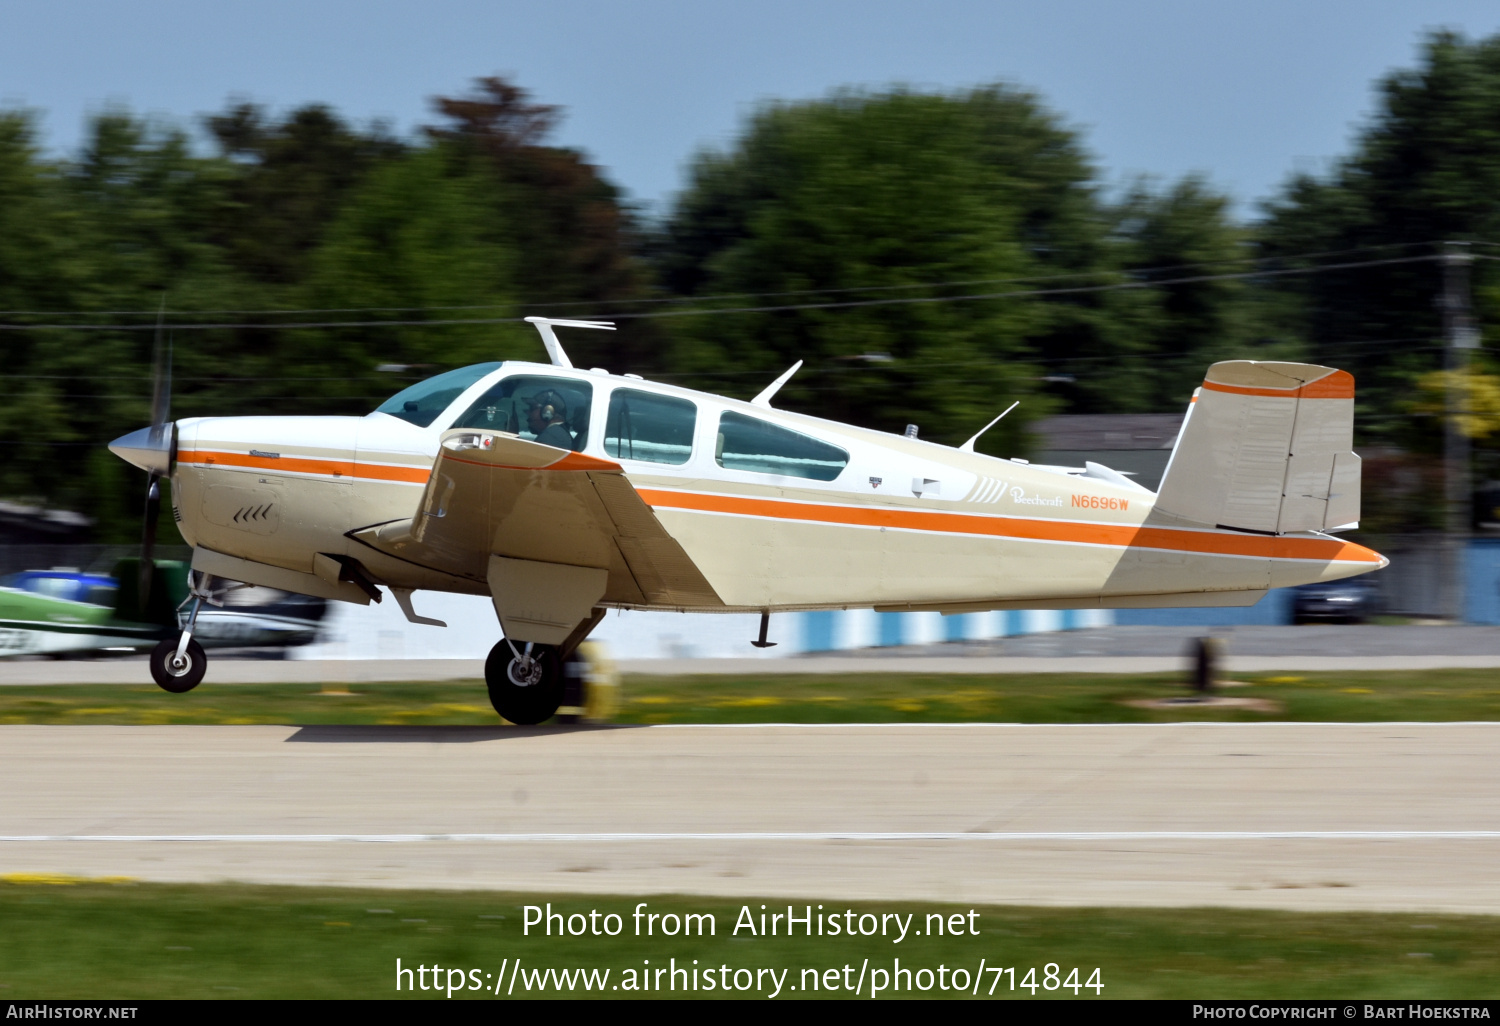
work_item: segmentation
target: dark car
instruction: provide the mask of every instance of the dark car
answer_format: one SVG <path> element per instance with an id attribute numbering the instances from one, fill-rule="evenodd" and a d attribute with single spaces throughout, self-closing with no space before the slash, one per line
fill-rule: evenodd
<path id="1" fill-rule="evenodd" d="M 1314 583 L 1295 587 L 1292 614 L 1293 624 L 1317 621 L 1347 623 L 1363 623 L 1378 611 L 1378 589 L 1374 580 L 1363 576 L 1333 581 Z"/>

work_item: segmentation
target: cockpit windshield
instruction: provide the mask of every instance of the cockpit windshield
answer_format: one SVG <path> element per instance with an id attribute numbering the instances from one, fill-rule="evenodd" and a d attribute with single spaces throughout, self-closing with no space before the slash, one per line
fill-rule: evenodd
<path id="1" fill-rule="evenodd" d="M 440 374 L 406 388 L 379 406 L 375 412 L 384 413 L 400 418 L 420 427 L 428 427 L 441 414 L 470 386 L 492 372 L 499 369 L 502 364 L 497 361 L 468 366 Z"/>

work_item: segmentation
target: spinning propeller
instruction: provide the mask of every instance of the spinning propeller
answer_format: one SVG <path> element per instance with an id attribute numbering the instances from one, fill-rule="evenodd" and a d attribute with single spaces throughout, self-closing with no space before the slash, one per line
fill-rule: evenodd
<path id="1" fill-rule="evenodd" d="M 155 334 L 153 360 L 153 389 L 150 427 L 137 430 L 115 440 L 108 446 L 111 452 L 148 473 L 139 573 L 138 596 L 141 610 L 146 610 L 154 571 L 154 553 L 161 502 L 160 479 L 170 473 L 175 457 L 176 429 L 169 417 L 171 363 L 172 356 L 170 338 L 163 338 L 164 300 Z"/>

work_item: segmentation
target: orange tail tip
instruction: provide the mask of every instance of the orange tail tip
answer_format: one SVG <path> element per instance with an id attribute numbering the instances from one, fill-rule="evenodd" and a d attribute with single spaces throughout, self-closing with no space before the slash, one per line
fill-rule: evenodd
<path id="1" fill-rule="evenodd" d="M 1381 554 L 1364 546 L 1349 542 L 1344 542 L 1336 560 L 1345 561 L 1376 564 L 1372 569 L 1382 569 L 1390 564 L 1390 560 Z"/>

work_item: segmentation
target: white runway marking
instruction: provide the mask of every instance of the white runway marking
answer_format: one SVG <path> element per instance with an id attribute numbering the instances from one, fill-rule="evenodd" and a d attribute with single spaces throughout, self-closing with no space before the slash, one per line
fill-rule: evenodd
<path id="1" fill-rule="evenodd" d="M 1156 725 L 772 725 L 559 731 L 541 730 L 261 726 L 0 726 L 0 876 L 41 873 L 211 884 L 219 882 L 464 889 L 522 893 L 762 895 L 812 900 L 912 900 L 1007 904 L 1217 906 L 1373 911 L 1413 909 L 1500 915 L 1500 724 L 1213 724 Z"/>
<path id="2" fill-rule="evenodd" d="M 1500 831 L 1347 830 L 1341 831 L 1186 831 L 906 832 L 869 832 L 847 831 L 788 832 L 532 833 L 371 834 L 172 834 L 150 835 L 24 835 L 0 836 L 0 843 L 106 842 L 111 843 L 164 842 L 235 843 L 401 843 L 460 842 L 507 843 L 726 842 L 766 842 L 868 841 L 875 842 L 946 841 L 1038 842 L 1055 841 L 1247 841 L 1270 840 L 1500 840 Z"/>

